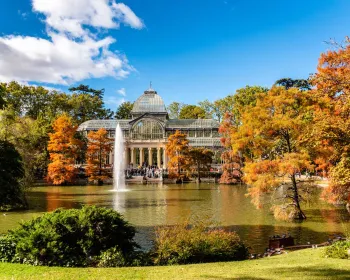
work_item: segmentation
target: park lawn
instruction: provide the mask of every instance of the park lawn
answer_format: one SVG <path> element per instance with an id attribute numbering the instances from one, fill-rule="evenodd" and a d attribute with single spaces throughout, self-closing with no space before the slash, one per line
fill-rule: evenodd
<path id="1" fill-rule="evenodd" d="M 151 280 L 163 279 L 249 279 L 257 280 L 264 279 L 306 279 L 310 280 L 315 279 L 350 279 L 350 260 L 331 259 L 322 257 L 322 249 L 307 249 L 278 256 L 256 260 L 236 262 L 214 263 L 188 265 L 155 267 L 108 268 L 70 268 L 48 267 L 36 267 L 18 264 L 0 263 L 0 279 L 66 279 L 70 280 L 81 279 L 153 279 Z"/>

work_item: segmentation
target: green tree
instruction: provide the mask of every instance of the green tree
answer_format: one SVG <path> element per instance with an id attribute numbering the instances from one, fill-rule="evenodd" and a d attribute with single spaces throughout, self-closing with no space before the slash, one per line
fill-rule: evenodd
<path id="1" fill-rule="evenodd" d="M 43 175 L 46 169 L 48 162 L 48 154 L 46 150 L 48 138 L 47 134 L 48 128 L 45 123 L 45 122 L 40 119 L 35 120 L 29 117 L 23 117 L 15 116 L 13 112 L 5 110 L 0 111 L 0 119 L 2 120 L 0 123 L 0 139 L 9 141 L 14 145 L 16 149 L 21 155 L 25 173 L 23 181 L 23 186 L 28 187 L 32 186 L 35 180 L 35 176 Z"/>
<path id="2" fill-rule="evenodd" d="M 68 89 L 73 93 L 70 99 L 69 103 L 71 107 L 71 112 L 70 114 L 76 123 L 81 123 L 93 119 L 110 119 L 113 117 L 114 113 L 109 109 L 104 108 L 103 96 L 104 90 L 98 90 L 92 89 L 85 85 L 82 85 Z"/>
<path id="3" fill-rule="evenodd" d="M 26 207 L 26 201 L 21 186 L 21 181 L 24 175 L 24 171 L 21 157 L 17 150 L 15 149 L 14 145 L 6 141 L 0 140 L 0 211 Z"/>
<path id="4" fill-rule="evenodd" d="M 16 82 L 9 83 L 0 85 L 3 89 L 3 95 L 6 102 L 6 108 L 10 109 L 20 116 L 27 116 L 35 119 L 39 117 L 39 115 L 46 115 L 49 111 L 49 107 L 51 96 L 50 92 L 46 89 L 40 86 L 31 86 L 21 85 Z"/>
<path id="5" fill-rule="evenodd" d="M 98 97 L 99 99 L 103 99 L 104 91 L 106 90 L 102 89 L 98 90 L 91 88 L 87 85 L 80 84 L 79 86 L 75 87 L 70 87 L 69 90 L 70 92 L 74 92 L 80 94 L 88 94 L 94 97 Z"/>
<path id="6" fill-rule="evenodd" d="M 5 98 L 5 91 L 6 93 L 4 85 L 0 84 L 0 110 L 4 109 L 6 104 L 6 102 L 4 98 Z"/>
<path id="7" fill-rule="evenodd" d="M 198 180 L 198 182 L 201 182 L 201 171 L 206 171 L 210 169 L 210 165 L 211 165 L 214 154 L 211 150 L 205 148 L 199 147 L 201 148 L 195 148 L 193 147 L 189 149 L 189 157 L 195 166 L 196 171 Z"/>
<path id="8" fill-rule="evenodd" d="M 185 105 L 184 103 L 174 102 L 172 102 L 172 103 L 168 105 L 167 110 L 169 114 L 169 118 L 172 119 L 179 119 L 181 110 Z"/>
<path id="9" fill-rule="evenodd" d="M 302 79 L 295 79 L 287 78 L 283 78 L 276 81 L 275 84 L 276 85 L 285 87 L 287 89 L 294 87 L 298 88 L 302 90 L 309 90 L 311 89 L 311 85 L 309 81 L 310 80 Z"/>
<path id="10" fill-rule="evenodd" d="M 200 107 L 206 112 L 207 118 L 212 118 L 218 121 L 219 122 L 221 122 L 226 113 L 231 113 L 233 109 L 234 103 L 234 97 L 233 95 L 229 95 L 224 98 L 216 100 L 213 102 L 208 101 L 210 100 L 205 100 L 201 102 L 199 102 Z"/>
<path id="11" fill-rule="evenodd" d="M 203 119 L 206 117 L 206 113 L 201 107 L 194 105 L 185 105 L 181 110 L 179 116 L 180 119 Z"/>
<path id="12" fill-rule="evenodd" d="M 116 113 L 115 114 L 115 119 L 131 119 L 131 112 L 133 108 L 133 103 L 132 103 L 128 101 L 127 102 L 123 102 L 117 109 Z"/>
<path id="13" fill-rule="evenodd" d="M 214 103 L 209 101 L 210 100 L 206 99 L 203 101 L 198 102 L 199 107 L 201 107 L 206 113 L 206 118 L 213 118 L 213 109 Z"/>

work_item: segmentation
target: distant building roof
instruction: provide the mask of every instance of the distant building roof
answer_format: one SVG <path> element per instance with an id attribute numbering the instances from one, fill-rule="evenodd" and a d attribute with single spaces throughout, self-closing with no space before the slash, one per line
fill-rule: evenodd
<path id="1" fill-rule="evenodd" d="M 144 92 L 144 94 L 139 97 L 135 102 L 131 113 L 133 114 L 152 113 L 167 113 L 165 105 L 163 100 L 157 93 L 154 89 L 150 88 Z"/>
<path id="2" fill-rule="evenodd" d="M 217 128 L 219 127 L 219 123 L 215 120 L 209 119 L 170 119 L 166 121 L 166 128 L 174 128 L 172 129 L 181 128 Z"/>
<path id="3" fill-rule="evenodd" d="M 200 128 L 207 129 L 218 128 L 219 124 L 216 120 L 208 119 L 171 119 L 165 121 L 165 128 L 168 129 L 202 129 Z M 129 129 L 131 125 L 132 119 L 125 119 L 121 120 L 90 120 L 80 124 L 78 129 L 79 131 L 90 130 L 97 130 L 101 128 L 105 128 L 107 130 L 114 130 L 119 122 L 121 129 Z"/>
<path id="4" fill-rule="evenodd" d="M 117 126 L 118 122 L 123 130 L 129 128 L 129 122 L 132 120 L 127 120 L 123 119 L 125 120 L 90 120 L 83 123 L 79 125 L 78 130 L 78 131 L 91 130 L 97 130 L 101 128 L 105 128 L 107 130 L 115 130 Z"/>

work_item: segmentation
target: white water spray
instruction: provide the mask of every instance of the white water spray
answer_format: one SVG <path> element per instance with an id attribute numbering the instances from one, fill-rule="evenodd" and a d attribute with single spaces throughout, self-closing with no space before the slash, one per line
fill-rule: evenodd
<path id="1" fill-rule="evenodd" d="M 119 124 L 118 122 L 115 132 L 114 152 L 113 173 L 113 183 L 114 191 L 124 191 L 126 190 L 125 185 L 125 179 L 124 168 L 125 170 L 124 161 L 124 147 L 122 130 L 121 129 Z"/>

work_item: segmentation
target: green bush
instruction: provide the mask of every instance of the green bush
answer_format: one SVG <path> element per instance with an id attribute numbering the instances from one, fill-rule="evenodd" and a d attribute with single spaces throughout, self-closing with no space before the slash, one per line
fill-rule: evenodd
<path id="1" fill-rule="evenodd" d="M 0 236 L 0 262 L 12 262 L 14 259 L 16 251 L 16 244 L 13 239 L 9 236 Z"/>
<path id="2" fill-rule="evenodd" d="M 100 258 L 100 259 L 97 266 L 100 267 L 120 267 L 127 266 L 127 262 L 124 256 L 124 255 L 119 248 L 115 247 L 113 247 L 101 253 Z"/>
<path id="3" fill-rule="evenodd" d="M 64 210 L 60 209 L 51 213 L 47 213 L 40 217 L 24 223 L 17 229 L 9 232 L 8 236 L 15 244 L 15 254 L 10 261 L 5 254 L 0 252 L 0 259 L 4 258 L 8 261 L 26 263 L 36 265 L 63 266 L 95 266 L 102 255 L 105 259 L 109 253 L 111 248 L 119 248 L 120 253 L 123 257 L 133 253 L 138 246 L 133 240 L 135 233 L 134 227 L 128 224 L 119 213 L 111 209 L 92 207 L 85 207 L 79 210 L 77 209 Z"/>
<path id="4" fill-rule="evenodd" d="M 325 248 L 325 249 L 324 253 L 325 257 L 335 258 L 342 259 L 350 259 L 350 240 L 346 240 L 344 241 L 340 241 L 336 242 L 329 246 Z"/>
<path id="5" fill-rule="evenodd" d="M 220 229 L 208 229 L 204 224 L 197 224 L 191 228 L 188 224 L 183 224 L 170 227 L 159 227 L 156 231 L 155 247 L 153 252 L 154 264 L 159 265 L 186 264 L 190 263 L 213 262 L 220 261 L 243 260 L 247 258 L 249 252 L 247 247 L 240 240 L 239 236 L 234 232 L 230 232 Z"/>

